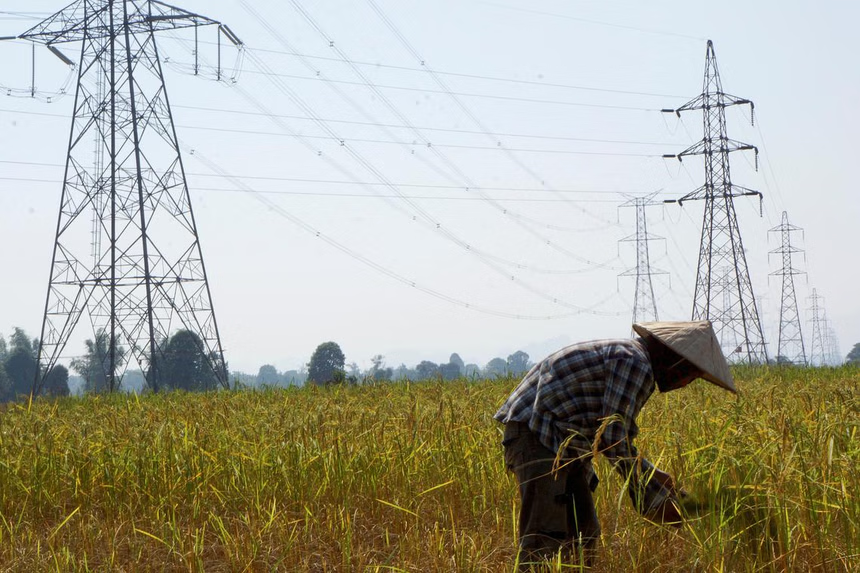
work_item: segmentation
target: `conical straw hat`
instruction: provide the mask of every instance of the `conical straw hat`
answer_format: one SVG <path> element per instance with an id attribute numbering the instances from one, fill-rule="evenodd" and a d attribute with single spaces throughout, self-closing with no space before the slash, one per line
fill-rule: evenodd
<path id="1" fill-rule="evenodd" d="M 723 354 L 710 321 L 706 320 L 687 322 L 649 322 L 633 324 L 633 328 L 642 338 L 652 337 L 691 363 L 701 371 L 703 378 L 716 385 L 737 394 L 736 387 L 727 362 Z"/>

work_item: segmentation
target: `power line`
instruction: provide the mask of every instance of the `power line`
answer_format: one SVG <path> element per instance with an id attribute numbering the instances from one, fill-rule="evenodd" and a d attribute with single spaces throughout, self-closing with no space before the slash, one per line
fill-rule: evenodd
<path id="1" fill-rule="evenodd" d="M 626 95 L 633 95 L 651 97 L 683 99 L 687 96 L 628 90 L 624 90 L 558 83 L 493 76 L 470 73 L 462 73 L 437 70 L 433 71 L 439 75 L 534 86 Z M 356 65 L 365 67 L 389 69 L 426 74 L 428 69 L 422 67 L 415 67 L 362 61 L 351 59 L 346 60 L 329 56 L 314 55 L 291 51 L 276 50 L 256 47 L 255 52 L 266 53 Z M 200 43 L 216 44 L 214 42 L 200 41 Z"/>
<path id="2" fill-rule="evenodd" d="M 510 137 L 549 140 L 630 145 L 661 146 L 673 145 L 663 142 L 603 139 L 518 133 L 502 132 L 492 132 L 488 134 L 482 131 L 422 126 L 414 126 L 419 130 L 474 135 L 490 135 L 496 138 Z M 402 129 L 412 129 L 408 125 L 400 124 L 364 122 L 360 121 L 324 118 L 325 122 L 374 127 L 382 127 Z M 258 112 L 230 109 L 207 108 L 198 106 L 176 105 L 177 108 L 235 114 L 257 116 L 265 115 Z M 304 121 L 313 121 L 307 117 L 281 114 L 275 114 L 276 117 Z"/>
<path id="3" fill-rule="evenodd" d="M 50 13 L 21 12 L 9 11 L 0 11 L 0 15 L 7 17 L 0 17 L 0 20 L 10 21 L 31 20 L 41 20 Z"/>
<path id="4" fill-rule="evenodd" d="M 546 228 L 550 228 L 556 230 L 560 230 L 582 232 L 582 229 L 576 229 L 568 228 L 537 222 L 536 223 Z M 359 141 L 378 143 L 394 143 L 404 145 L 411 145 L 407 142 L 390 142 L 382 140 L 361 140 Z M 468 147 L 487 150 L 496 149 L 491 147 L 471 146 L 458 146 L 452 145 L 448 147 L 468 148 Z M 605 153 L 595 152 L 578 152 L 578 154 L 595 155 L 602 155 Z M 246 132 L 256 134 L 264 134 L 264 132 L 244 130 Z M 514 216 L 509 210 L 506 209 L 502 211 L 509 215 Z M 226 130 L 224 131 L 241 132 L 242 130 Z M 528 152 L 531 150 L 523 149 L 517 151 Z M 636 156 L 644 156 L 644 154 L 629 154 Z M 569 150 L 558 150 L 567 154 Z M 474 186 L 477 190 L 481 187 Z M 197 128 L 196 126 L 188 126 L 193 128 Z M 200 129 L 212 129 L 210 128 L 198 128 Z M 306 136 L 309 137 L 320 137 L 318 136 Z M 279 134 L 271 134 L 274 135 L 281 135 Z M 439 145 L 446 145 L 444 144 L 436 144 Z"/>
<path id="5" fill-rule="evenodd" d="M 541 297 L 559 304 L 567 304 L 557 297 L 547 294 L 498 267 L 499 263 L 523 270 L 532 270 L 538 272 L 555 272 L 536 268 L 532 265 L 514 262 L 476 248 L 449 230 L 418 205 L 412 202 L 370 162 L 349 145 L 340 144 L 342 148 L 361 165 L 404 200 L 421 217 L 420 222 L 439 232 L 447 239 L 476 257 L 493 270 L 509 278 L 527 290 Z M 278 88 L 317 122 L 318 126 L 337 140 L 338 136 L 318 117 L 313 109 L 306 103 L 288 86 L 281 83 L 274 83 Z M 547 240 L 548 244 L 577 260 L 591 266 L 593 270 L 599 268 L 613 268 L 606 264 L 593 261 L 554 245 L 551 241 Z M 265 113 L 270 114 L 266 107 L 241 88 L 236 89 L 252 104 Z M 355 179 L 345 168 L 326 155 L 321 156 L 330 164 L 346 175 Z M 298 140 L 313 151 L 314 149 L 304 137 L 298 135 Z M 266 65 L 253 54 L 250 58 L 264 69 Z M 270 118 L 285 130 L 291 132 L 276 118 Z M 253 8 L 244 3 L 245 9 L 254 14 Z M 414 221 L 420 221 L 416 215 L 410 215 Z M 583 270 L 576 270 L 571 273 L 586 272 Z M 395 208 L 402 210 L 396 203 Z M 508 209 L 502 210 L 507 215 Z M 570 308 L 578 308 L 575 304 Z M 278 77 L 272 75 L 270 79 Z"/>
<path id="6" fill-rule="evenodd" d="M 476 247 L 461 238 L 450 230 L 419 205 L 415 204 L 400 192 L 399 188 L 364 157 L 349 145 L 343 145 L 342 148 L 382 184 L 396 194 L 413 210 L 410 214 L 398 203 L 391 203 L 395 209 L 406 213 L 411 219 L 437 231 L 449 241 L 476 257 L 493 270 L 519 283 L 529 290 L 540 296 L 558 302 L 558 298 L 547 294 L 526 283 L 522 283 L 517 277 L 508 275 L 506 271 L 495 265 L 501 264 L 524 270 L 544 271 L 527 264 L 521 263 L 497 256 Z M 596 262 L 568 251 L 562 251 L 573 259 L 591 266 L 591 271 L 600 268 L 615 269 L 607 263 Z M 324 160 L 346 176 L 356 180 L 355 176 L 343 166 L 327 154 L 320 155 Z M 314 111 L 286 86 L 280 86 L 293 101 L 304 108 L 311 117 L 315 117 Z M 237 88 L 240 94 L 261 111 L 265 111 L 266 107 L 241 88 Z M 302 135 L 297 135 L 297 140 L 316 153 L 315 148 Z M 585 269 L 568 271 L 572 273 L 586 272 Z M 276 123 L 289 132 L 288 128 L 276 120 Z M 331 129 L 323 124 L 319 126 L 327 131 Z"/>
<path id="7" fill-rule="evenodd" d="M 425 59 L 408 40 L 394 23 L 374 0 L 366 0 L 371 8 L 389 29 L 408 53 L 425 67 L 433 80 L 454 102 L 467 117 L 484 133 L 488 134 L 489 130 L 470 108 L 453 92 L 443 79 L 427 65 Z M 546 178 L 541 176 L 533 169 L 527 165 L 512 151 L 501 145 L 503 150 L 510 160 L 525 172 L 543 185 L 546 185 Z M 291 0 L 294 6 L 318 29 L 320 28 L 311 20 L 309 15 L 300 6 L 297 0 Z M 601 219 L 582 207 L 577 207 L 580 211 L 596 219 Z M 555 246 L 558 250 L 565 251 Z"/>
<path id="8" fill-rule="evenodd" d="M 518 213 L 514 213 L 500 205 L 491 198 L 484 196 L 489 204 L 520 225 L 528 232 L 538 238 L 541 242 L 570 257 L 585 262 L 582 258 L 543 236 L 525 225 L 526 222 L 544 227 L 544 223 Z M 356 66 L 352 66 L 353 71 L 388 107 L 404 124 L 408 125 L 420 139 L 427 141 L 423 134 L 389 101 L 385 95 L 376 88 Z M 293 6 L 318 33 L 329 46 L 334 49 L 342 60 L 348 62 L 349 58 L 335 43 L 298 1 L 292 0 Z M 478 187 L 456 165 L 436 148 L 432 148 L 432 152 L 444 162 L 452 172 L 458 176 L 462 182 L 471 187 Z M 483 132 L 487 132 L 486 128 L 480 122 L 437 76 L 433 75 L 428 66 L 428 71 L 444 92 L 450 95 Z M 267 22 L 263 21 L 259 16 L 246 2 L 241 2 L 246 10 L 257 18 L 270 33 L 284 43 L 287 43 L 278 32 Z M 499 147 L 522 168 L 534 176 L 535 175 L 506 148 L 497 142 Z M 415 52 L 396 30 L 392 23 L 385 18 L 384 14 L 380 13 L 381 17 L 414 55 Z M 580 211 L 590 214 L 586 210 L 579 207 Z"/>
<path id="9" fill-rule="evenodd" d="M 449 92 L 427 88 L 420 88 L 405 86 L 358 82 L 346 80 L 339 80 L 317 76 L 308 76 L 280 73 L 272 73 L 272 75 L 282 78 L 295 80 L 317 82 L 321 81 L 345 85 L 362 86 L 368 86 L 381 89 L 405 91 L 448 95 L 452 94 L 462 97 L 469 97 L 526 103 L 579 107 L 594 109 L 601 109 L 627 111 L 652 112 L 660 112 L 659 108 L 590 103 L 559 100 L 552 100 L 492 94 L 461 92 Z M 193 65 L 189 63 L 171 62 L 172 64 L 192 69 Z M 243 73 L 270 75 L 269 73 L 251 70 L 244 70 Z M 348 59 L 343 63 L 349 63 Z"/>
<path id="10" fill-rule="evenodd" d="M 271 83 L 306 111 L 307 115 L 320 127 L 334 138 L 338 137 L 319 115 L 304 102 L 299 100 L 294 90 L 286 85 L 254 52 L 251 58 L 265 74 Z M 442 177 L 459 184 L 474 189 L 479 187 L 457 168 L 455 164 L 436 148 L 428 147 L 432 154 L 442 159 L 450 169 L 460 177 L 461 181 L 456 181 L 422 154 L 416 154 L 414 144 L 402 144 L 401 147 Z M 497 204 L 490 197 L 486 200 L 508 218 L 518 223 L 527 222 L 536 227 L 566 232 L 588 232 L 599 229 L 585 229 L 548 224 L 512 211 Z M 397 138 L 352 97 L 335 84 L 326 81 L 327 86 L 370 122 L 374 124 L 393 140 Z M 413 131 L 424 144 L 431 143 L 388 99 L 381 91 L 375 88 L 359 71 L 355 70 L 377 96 L 400 120 L 403 126 Z M 242 2 L 244 9 L 261 23 L 263 27 L 289 49 L 292 49 L 290 44 L 274 27 L 246 2 Z M 549 239 L 539 236 L 541 242 L 575 259 L 580 260 L 577 256 L 561 248 Z M 272 112 L 255 102 L 257 107 L 282 128 L 283 126 Z M 303 61 L 310 71 L 316 73 L 310 63 Z M 361 156 L 354 156 L 360 163 L 366 160 Z M 530 233 L 535 234 L 535 230 L 526 228 Z M 332 44 L 323 33 L 323 39 Z M 347 58 L 344 53 L 338 49 L 341 56 Z M 345 146 L 344 141 L 340 140 L 341 147 Z M 322 33 L 317 24 L 312 24 Z M 578 207 L 582 211 L 588 213 L 584 208 Z M 353 155 L 356 150 L 348 150 Z M 289 133 L 293 130 L 285 129 Z"/>
<path id="11" fill-rule="evenodd" d="M 663 155 L 661 154 L 628 153 L 612 152 L 585 151 L 553 149 L 513 148 L 502 149 L 497 146 L 485 146 L 458 144 L 451 144 L 428 142 L 419 144 L 414 141 L 375 139 L 343 137 L 337 141 L 342 145 L 349 143 L 389 144 L 419 148 L 435 148 L 468 149 L 499 152 L 505 150 L 526 153 L 538 153 L 570 155 L 627 157 L 654 158 Z M 178 125 L 181 129 L 190 129 L 219 132 L 282 137 L 296 137 L 298 134 L 290 134 L 243 129 L 221 128 L 206 126 Z M 331 136 L 301 134 L 303 138 L 331 141 Z M 475 185 L 471 188 L 480 189 L 479 185 Z"/>
<path id="12" fill-rule="evenodd" d="M 293 90 L 282 82 L 277 74 L 272 73 L 268 66 L 253 52 L 251 58 L 274 84 L 278 88 L 304 110 L 306 114 L 313 118 L 322 129 L 337 139 L 338 137 L 305 102 L 303 102 Z M 341 139 L 341 146 L 357 161 L 382 181 L 388 183 L 385 177 L 371 164 L 355 150 L 350 146 L 345 146 Z M 441 225 L 428 217 L 427 213 L 413 205 L 411 206 L 418 212 L 446 236 L 451 241 L 472 252 L 471 246 L 449 232 L 444 230 Z M 604 267 L 604 263 L 596 263 L 560 247 L 548 239 L 541 237 L 542 242 L 574 259 L 596 267 Z M 271 33 L 281 41 L 288 44 L 272 26 L 265 20 L 246 2 L 242 2 L 243 7 L 254 17 Z M 384 95 L 369 82 L 359 73 L 359 75 L 390 108 L 398 117 L 402 123 L 409 125 L 408 120 L 393 107 Z M 348 96 L 341 91 L 334 90 L 367 117 L 366 112 Z M 496 204 L 495 205 L 502 213 L 517 220 L 521 215 L 514 216 L 509 210 Z M 467 179 L 462 173 L 457 173 L 472 187 L 479 187 Z M 255 106 L 270 115 L 270 112 L 257 102 L 253 102 Z M 495 257 L 491 258 L 509 265 L 509 261 Z M 438 156 L 442 156 L 438 150 L 431 147 L 432 151 Z M 401 192 L 395 187 L 389 185 L 394 192 L 399 194 Z M 490 256 L 486 253 L 475 253 L 480 257 Z M 326 38 L 325 34 L 320 30 L 318 25 L 313 26 Z M 517 268 L 527 268 L 519 263 Z M 531 234 L 536 234 L 534 230 L 528 229 Z M 301 10 L 299 6 L 294 1 L 294 6 Z M 447 161 L 450 166 L 455 167 L 451 162 Z M 250 97 L 247 93 L 243 95 Z M 423 137 L 418 133 L 418 137 Z M 282 127 L 284 126 L 276 121 Z M 276 120 L 273 116 L 271 119 Z"/>
<path id="13" fill-rule="evenodd" d="M 585 314 L 589 314 L 601 316 L 620 316 L 622 313 L 611 313 L 593 310 L 615 296 L 613 293 L 590 307 L 578 307 L 565 302 L 558 298 L 552 300 L 553 304 L 574 308 L 574 312 L 551 315 L 528 315 L 499 310 L 474 304 L 445 294 L 416 282 L 401 274 L 372 260 L 315 228 L 301 219 L 253 190 L 237 179 L 233 178 L 216 163 L 206 158 L 201 153 L 195 153 L 198 159 L 214 172 L 229 180 L 237 187 L 251 194 L 273 212 L 320 239 L 354 259 L 395 280 L 437 298 L 458 306 L 486 314 L 522 320 L 546 320 L 564 318 Z"/>
<path id="14" fill-rule="evenodd" d="M 339 142 L 383 144 L 418 147 L 435 147 L 455 149 L 468 149 L 488 151 L 505 151 L 498 146 L 487 146 L 428 142 L 424 144 L 418 144 L 413 141 L 360 138 L 345 137 Z M 597 156 L 657 158 L 663 155 L 658 153 L 635 153 L 587 151 L 556 149 L 514 148 L 507 147 L 506 150 L 527 153 Z M 241 134 L 282 137 L 296 137 L 296 134 L 255 130 L 193 125 L 177 125 L 178 128 Z M 25 114 L 52 117 L 66 117 L 60 114 L 51 114 L 36 112 L 19 112 Z M 309 139 L 332 140 L 329 136 L 304 134 L 301 136 Z M 180 108 L 184 106 L 177 105 L 172 107 Z M 8 110 L 12 113 L 19 113 L 13 110 Z"/>
<path id="15" fill-rule="evenodd" d="M 254 193 L 278 195 L 286 195 L 343 198 L 382 198 L 428 200 L 461 201 L 471 202 L 484 200 L 479 197 L 416 195 L 389 195 L 336 192 L 281 191 L 252 189 Z M 502 198 L 505 202 L 538 203 L 554 203 L 567 201 L 562 199 L 540 198 Z M 0 180 L 9 181 L 57 184 L 57 180 L 16 177 L 0 177 Z M 192 186 L 192 190 L 197 191 L 226 192 L 236 193 L 240 191 L 225 188 Z M 581 200 L 581 202 L 617 204 L 617 200 L 601 199 Z M 198 175 L 196 176 L 221 177 L 217 175 Z M 237 179 L 243 179 L 243 176 L 236 176 Z M 188 177 L 196 174 L 187 173 Z M 323 183 L 326 181 L 314 181 Z M 246 179 L 255 179 L 251 177 Z"/>
<path id="16" fill-rule="evenodd" d="M 353 70 L 388 108 L 427 145 L 431 152 L 444 161 L 448 168 L 458 175 L 465 184 L 473 189 L 478 187 L 449 159 L 437 149 L 430 146 L 431 142 L 416 128 L 356 66 L 352 66 Z M 487 201 L 510 219 L 520 224 L 525 222 L 543 228 L 573 232 L 582 232 L 582 229 L 566 228 L 544 223 L 514 212 L 497 204 L 493 199 L 487 197 Z M 348 62 L 349 58 L 322 29 L 319 25 L 298 2 L 293 1 L 293 6 L 337 53 L 343 61 Z M 244 0 L 241 4 L 248 13 L 258 20 L 263 27 L 289 49 L 292 49 L 289 43 L 273 26 L 269 20 L 265 19 Z M 368 113 L 346 93 L 336 88 L 336 84 L 330 81 L 308 63 L 303 61 L 310 71 L 320 78 L 340 96 L 367 118 L 372 119 Z M 457 103 L 486 134 L 486 129 L 477 119 L 438 77 L 434 75 L 436 81 Z M 530 233 L 537 236 L 543 243 L 577 260 L 582 259 L 544 237 L 539 235 L 532 229 L 524 227 Z M 252 58 L 270 81 L 276 85 L 274 79 L 281 77 L 274 72 L 254 53 Z M 493 141 L 521 167 L 532 176 L 540 180 L 538 176 L 520 161 L 498 141 Z M 448 177 L 434 165 L 422 156 L 415 156 L 442 176 Z M 295 93 L 281 85 L 280 90 L 295 100 Z M 402 146 L 415 155 L 414 144 L 403 143 Z M 579 210 L 597 219 L 592 213 L 578 206 Z M 319 116 L 313 113 L 314 121 L 320 121 Z M 307 110 L 308 106 L 302 102 L 299 105 Z M 331 134 L 331 130 L 325 125 L 325 130 Z M 391 28 L 396 30 L 391 23 L 387 22 Z M 340 144 L 344 147 L 344 140 L 340 140 Z"/>
<path id="17" fill-rule="evenodd" d="M 502 132 L 493 132 L 488 134 L 496 138 L 510 137 L 545 140 L 569 141 L 574 142 L 653 146 L 669 146 L 673 144 L 663 142 L 628 140 L 601 139 L 533 134 Z M 244 110 L 175 104 L 172 108 L 258 117 L 266 117 L 266 113 Z M 410 129 L 410 127 L 402 124 L 376 123 L 342 119 L 322 118 L 324 122 L 373 127 L 381 127 L 401 129 Z M 488 135 L 482 131 L 422 126 L 415 127 L 420 130 L 473 135 Z M 67 115 L 0 108 L 0 111 L 19 114 L 61 118 L 66 119 Z M 273 114 L 274 117 L 302 121 L 314 121 L 309 117 L 284 114 Z"/>
<path id="18" fill-rule="evenodd" d="M 278 177 L 251 175 L 231 175 L 239 179 L 322 184 L 373 186 L 387 186 L 383 183 L 366 181 L 356 181 L 325 179 Z M 550 190 L 541 188 L 511 187 L 489 187 L 485 186 L 478 188 L 484 191 L 499 191 L 541 193 L 599 194 L 606 195 L 631 195 L 632 193 L 621 190 L 615 191 L 605 190 L 559 189 Z M 471 191 L 471 188 L 455 185 L 427 184 L 398 182 L 393 184 L 402 187 Z M 63 164 L 40 162 L 5 160 L 0 160 L 0 164 L 8 164 L 28 166 L 64 168 Z M 218 174 L 187 172 L 189 176 L 221 178 Z M 23 178 L 19 180 L 55 182 L 53 180 L 45 180 Z M 499 200 L 513 200 L 506 198 L 500 198 Z M 613 199 L 606 202 L 617 203 Z M 470 196 L 470 200 L 479 199 Z M 573 202 L 577 199 L 566 199 Z"/>
<path id="19" fill-rule="evenodd" d="M 358 198 L 382 198 L 428 200 L 463 201 L 484 201 L 479 197 L 416 195 L 382 195 L 376 194 L 372 195 L 355 193 L 329 192 L 284 191 L 260 190 L 252 189 L 254 193 L 281 195 L 289 195 L 323 197 Z M 526 198 L 514 199 L 505 198 L 500 200 L 515 202 L 554 203 L 566 201 L 561 199 L 546 199 L 538 198 L 530 199 Z M 198 187 L 192 189 L 219 192 L 237 192 L 233 189 Z M 592 200 L 582 200 L 582 202 L 597 203 L 618 204 L 616 200 L 598 199 Z M 557 271 L 563 274 L 564 271 Z"/>

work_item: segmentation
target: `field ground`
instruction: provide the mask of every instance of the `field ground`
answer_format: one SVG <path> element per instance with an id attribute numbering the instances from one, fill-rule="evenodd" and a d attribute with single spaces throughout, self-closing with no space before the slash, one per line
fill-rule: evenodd
<path id="1" fill-rule="evenodd" d="M 0 571 L 512 571 L 515 555 L 516 487 L 501 461 L 500 429 L 491 416 L 517 381 L 499 380 L 213 393 L 91 397 L 4 407 L 0 412 Z M 634 513 L 605 460 L 596 464 L 602 481 L 596 499 L 604 530 L 596 571 L 859 571 L 860 563 L 860 369 L 748 369 L 735 371 L 743 394 L 738 399 L 701 381 L 679 392 L 653 397 L 640 415 L 639 449 L 708 506 L 677 531 L 646 523 Z"/>

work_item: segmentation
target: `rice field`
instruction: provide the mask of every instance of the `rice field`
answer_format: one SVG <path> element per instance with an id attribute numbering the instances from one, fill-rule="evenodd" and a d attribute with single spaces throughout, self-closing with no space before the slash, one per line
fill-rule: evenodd
<path id="1" fill-rule="evenodd" d="M 75 398 L 5 406 L 0 411 L 0 571 L 513 571 L 515 559 L 516 485 L 501 463 L 500 427 L 491 416 L 516 383 L 513 379 L 277 390 Z M 749 369 L 735 371 L 742 393 L 738 399 L 701 381 L 677 392 L 652 397 L 640 416 L 639 449 L 702 502 L 680 530 L 648 524 L 636 515 L 606 461 L 596 463 L 601 485 L 595 497 L 604 530 L 595 571 L 860 571 L 860 369 Z M 554 570 L 576 570 L 557 563 Z"/>

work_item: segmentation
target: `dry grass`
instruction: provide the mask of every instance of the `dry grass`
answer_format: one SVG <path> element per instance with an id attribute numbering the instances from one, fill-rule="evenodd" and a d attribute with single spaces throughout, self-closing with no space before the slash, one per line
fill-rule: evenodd
<path id="1" fill-rule="evenodd" d="M 260 392 L 95 397 L 36 403 L 31 411 L 13 405 L 0 412 L 0 569 L 12 571 L 511 571 L 515 555 L 516 487 L 501 462 L 500 428 L 490 417 L 517 381 L 502 381 L 379 385 L 359 388 L 314 388 Z M 651 400 L 640 417 L 640 448 L 708 506 L 678 531 L 647 524 L 635 515 L 604 461 L 597 465 L 602 484 L 596 497 L 604 532 L 597 571 L 860 571 L 860 436 L 860 370 L 747 369 L 736 372 L 744 393 L 739 400 L 704 383 Z"/>

